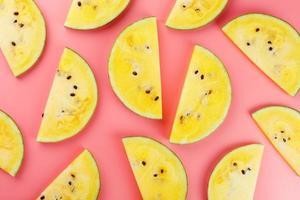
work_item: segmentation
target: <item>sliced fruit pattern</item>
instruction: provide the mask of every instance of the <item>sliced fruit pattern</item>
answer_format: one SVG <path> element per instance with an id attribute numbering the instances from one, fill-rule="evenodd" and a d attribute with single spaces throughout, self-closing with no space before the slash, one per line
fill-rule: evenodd
<path id="1" fill-rule="evenodd" d="M 175 118 L 170 138 L 171 143 L 178 143 L 182 144 L 195 142 L 207 136 L 215 130 L 223 121 L 227 114 L 231 100 L 231 87 L 229 78 L 225 68 L 219 59 L 209 51 L 199 46 L 195 46 L 192 57 L 186 77 L 180 101 Z"/>
<path id="2" fill-rule="evenodd" d="M 153 17 L 144 19 L 133 24 L 124 30 L 116 41 L 111 53 L 109 64 L 109 75 L 112 87 L 114 91 L 124 104 L 133 111 L 141 115 L 149 118 L 160 119 L 162 118 L 162 104 L 160 74 L 160 70 L 159 51 L 156 18 Z"/>
<path id="3" fill-rule="evenodd" d="M 36 62 L 40 56 L 43 50 L 45 42 L 46 32 L 45 27 L 45 23 L 42 15 L 39 9 L 33 0 L 0 0 L 0 22 L 1 26 L 0 33 L 0 47 L 12 71 L 15 76 L 19 76 L 33 66 Z"/>
<path id="4" fill-rule="evenodd" d="M 73 0 L 68 16 L 65 23 L 65 26 L 75 29 L 92 29 L 100 27 L 110 22 L 123 12 L 122 11 L 129 5 L 130 0 Z"/>
<path id="5" fill-rule="evenodd" d="M 163 145 L 156 141 L 149 138 L 141 137 L 128 137 L 123 139 L 123 143 L 133 172 L 141 193 L 144 200 L 152 200 L 156 199 L 165 200 L 172 200 L 170 199 L 182 200 L 186 198 L 187 190 L 187 179 L 186 174 L 184 168 L 182 164 L 178 158 L 173 152 Z"/>
<path id="6" fill-rule="evenodd" d="M 172 28 L 179 29 L 192 29 L 201 27 L 207 24 L 216 18 L 220 14 L 227 4 L 228 0 L 177 0 L 167 20 L 166 25 Z"/>
<path id="7" fill-rule="evenodd" d="M 249 145 L 238 148 L 227 154 L 218 164 L 214 170 L 209 180 L 208 197 L 209 200 L 253 200 L 254 196 L 255 188 L 259 171 L 261 161 L 263 153 L 263 145 L 253 144 L 254 145 Z"/>
<path id="8" fill-rule="evenodd" d="M 24 149 L 22 137 L 20 132 L 14 121 L 5 113 L 1 111 L 0 112 L 0 168 L 6 172 L 13 176 L 15 176 L 19 169 L 21 165 L 23 159 Z"/>
<path id="9" fill-rule="evenodd" d="M 88 122 L 94 112 L 97 102 L 97 85 L 93 74 L 87 63 L 76 53 L 70 49 L 65 49 L 62 56 L 52 87 L 45 110 L 42 121 L 37 140 L 40 142 L 54 142 L 63 140 L 72 136 L 80 132 L 80 131 Z"/>
<path id="10" fill-rule="evenodd" d="M 286 22 L 274 17 L 262 14 L 246 14 L 248 15 L 241 16 L 233 20 L 223 27 L 223 31 L 260 69 L 290 95 L 295 96 L 300 87 L 300 36 L 292 26 Z"/>
<path id="11" fill-rule="evenodd" d="M 271 107 L 266 107 L 252 114 L 253 118 L 257 124 L 271 143 L 294 170 L 300 177 L 300 113 L 297 111 L 287 107 L 277 106 L 269 106 Z"/>
<path id="12" fill-rule="evenodd" d="M 98 196 L 100 187 L 100 179 L 97 164 L 92 155 L 88 150 L 84 150 L 56 179 L 45 189 L 37 199 L 38 200 L 65 200 L 63 199 L 72 200 L 96 200 Z"/>

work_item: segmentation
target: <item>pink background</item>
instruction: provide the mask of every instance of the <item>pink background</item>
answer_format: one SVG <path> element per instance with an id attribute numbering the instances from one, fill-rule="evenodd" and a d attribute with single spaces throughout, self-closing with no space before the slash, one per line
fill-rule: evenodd
<path id="1" fill-rule="evenodd" d="M 299 199 L 300 193 L 300 180 L 271 146 L 252 121 L 249 113 L 263 106 L 273 104 L 284 104 L 300 110 L 300 94 L 296 97 L 290 97 L 282 91 L 257 69 L 221 32 L 220 27 L 234 17 L 247 12 L 263 12 L 278 16 L 288 21 L 300 31 L 300 22 L 299 11 L 300 4 L 298 0 L 231 0 L 223 13 L 217 20 L 200 30 L 184 31 L 169 30 L 164 24 L 174 1 L 170 0 L 133 0 L 127 10 L 116 20 L 104 28 L 92 31 L 77 31 L 68 29 L 63 26 L 71 0 L 36 0 L 44 14 L 47 22 L 47 43 L 44 53 L 37 65 L 23 76 L 17 79 L 12 76 L 2 55 L 0 59 L 0 109 L 6 111 L 15 119 L 23 133 L 25 145 L 25 155 L 23 164 L 15 179 L 0 171 L 0 199 L 19 200 L 28 200 L 33 199 L 64 169 L 66 165 L 76 157 L 84 147 L 88 148 L 94 155 L 98 162 L 101 172 L 102 185 L 100 199 L 111 200 L 126 199 L 130 200 L 141 199 L 139 192 L 129 166 L 121 141 L 122 137 L 130 135 L 144 135 L 158 139 L 175 151 L 182 160 L 186 168 L 189 179 L 188 199 L 195 200 L 202 200 L 207 199 L 207 185 L 210 174 L 217 162 L 230 150 L 238 146 L 250 143 L 265 143 L 265 152 L 255 196 L 256 200 L 290 200 Z M 114 41 L 122 30 L 129 24 L 147 16 L 157 16 L 159 24 L 163 91 L 164 119 L 160 121 L 151 120 L 140 117 L 124 107 L 111 90 L 107 72 L 107 65 L 108 57 Z M 188 63 L 195 44 L 200 44 L 210 49 L 220 57 L 227 67 L 232 81 L 233 93 L 233 100 L 229 114 L 224 123 L 216 132 L 209 137 L 195 144 L 182 146 L 168 144 L 168 138 Z M 41 118 L 55 71 L 61 54 L 65 45 L 77 51 L 89 62 L 95 73 L 99 87 L 100 100 L 96 112 L 88 125 L 82 133 L 66 141 L 55 144 L 40 144 L 35 141 Z"/>

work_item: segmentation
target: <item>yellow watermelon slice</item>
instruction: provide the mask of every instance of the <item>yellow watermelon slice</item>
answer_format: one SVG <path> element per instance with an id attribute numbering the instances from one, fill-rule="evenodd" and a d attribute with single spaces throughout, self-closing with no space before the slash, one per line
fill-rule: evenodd
<path id="1" fill-rule="evenodd" d="M 122 13 L 124 9 L 128 6 L 130 0 L 73 0 L 70 10 L 65 23 L 65 26 L 70 28 L 86 30 L 87 29 L 94 29 L 105 25 L 110 22 Z"/>
<path id="2" fill-rule="evenodd" d="M 292 96 L 296 95 L 300 87 L 300 37 L 296 30 L 288 23 L 272 16 L 261 14 L 248 14 L 239 17 L 233 20 L 223 27 L 223 30 L 228 37 L 241 49 L 243 53 L 247 55 L 253 63 L 257 65 L 260 69 L 285 91 Z"/>
<path id="3" fill-rule="evenodd" d="M 23 159 L 24 149 L 23 143 L 22 136 L 17 126 L 13 120 L 5 113 L 1 111 L 0 112 L 0 169 L 1 169 L 13 176 L 15 176 L 19 169 L 21 165 Z"/>
<path id="4" fill-rule="evenodd" d="M 160 71 L 159 50 L 156 18 L 150 17 L 134 23 L 124 30 L 116 41 L 111 53 L 109 64 L 109 74 L 112 87 L 116 94 L 126 106 L 136 113 L 140 114 L 142 116 L 155 119 L 162 119 L 162 103 L 160 75 Z"/>
<path id="5" fill-rule="evenodd" d="M 270 106 L 259 110 L 252 114 L 253 118 L 265 135 L 275 148 L 281 155 L 289 164 L 300 177 L 300 113 L 293 109 L 287 107 L 277 106 Z"/>
<path id="6" fill-rule="evenodd" d="M 215 19 L 223 10 L 227 4 L 228 0 L 177 0 L 167 20 L 166 25 L 171 28 L 178 29 L 191 29 L 198 28 L 204 26 Z"/>
<path id="7" fill-rule="evenodd" d="M 212 133 L 223 121 L 227 114 L 231 101 L 231 84 L 228 75 L 224 66 L 218 58 L 205 48 L 199 46 L 195 46 L 183 89 L 173 125 L 170 138 L 170 142 L 174 143 L 183 144 L 195 142 L 202 139 Z"/>
<path id="8" fill-rule="evenodd" d="M 44 113 L 37 140 L 40 142 L 57 142 L 68 138 L 80 132 L 89 121 L 96 107 L 98 95 L 96 81 L 89 65 L 76 53 L 73 50 L 66 48 L 63 53 L 52 87 Z"/>
<path id="9" fill-rule="evenodd" d="M 98 169 L 97 164 L 92 155 L 88 150 L 84 150 L 57 178 L 41 193 L 37 200 L 96 200 L 98 196 L 100 188 L 100 177 Z"/>
<path id="10" fill-rule="evenodd" d="M 208 194 L 208 200 L 253 200 L 255 191 L 256 184 L 259 172 L 260 164 L 262 159 L 263 153 L 263 145 L 257 144 L 252 144 L 254 145 L 249 145 L 238 148 L 227 154 L 218 164 L 214 170 L 211 176 L 209 181 Z"/>
<path id="11" fill-rule="evenodd" d="M 182 200 L 186 199 L 187 191 L 187 177 L 183 165 L 174 152 L 173 152 L 165 146 L 158 142 L 152 139 L 143 137 L 128 137 L 123 139 L 123 143 L 125 147 L 126 153 L 141 193 L 144 200 Z"/>
<path id="12" fill-rule="evenodd" d="M 22 74 L 34 65 L 40 56 L 43 50 L 45 42 L 46 32 L 45 27 L 45 23 L 42 15 L 39 9 L 33 0 L 0 0 L 0 22 L 1 26 L 0 33 L 0 47 L 14 75 L 18 76 Z"/>

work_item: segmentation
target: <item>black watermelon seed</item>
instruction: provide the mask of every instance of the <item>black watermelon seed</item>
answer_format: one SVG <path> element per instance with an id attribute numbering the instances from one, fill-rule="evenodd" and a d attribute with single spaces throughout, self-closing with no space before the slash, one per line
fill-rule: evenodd
<path id="1" fill-rule="evenodd" d="M 246 171 L 245 170 L 241 170 L 242 174 L 245 175 L 246 173 Z"/>
<path id="2" fill-rule="evenodd" d="M 77 87 L 79 86 L 75 85 L 72 87 L 76 90 L 79 88 Z"/>
<path id="3" fill-rule="evenodd" d="M 186 8 L 186 5 L 182 5 L 183 8 Z"/>
<path id="4" fill-rule="evenodd" d="M 250 46 L 250 44 L 251 43 L 247 42 L 247 46 Z"/>
<path id="5" fill-rule="evenodd" d="M 64 113 L 66 111 L 63 110 L 60 112 Z"/>
<path id="6" fill-rule="evenodd" d="M 20 28 L 23 28 L 25 26 L 23 25 L 25 24 L 21 23 L 19 24 Z"/>
<path id="7" fill-rule="evenodd" d="M 142 161 L 142 165 L 145 166 L 146 166 L 146 162 L 144 161 Z"/>
<path id="8" fill-rule="evenodd" d="M 150 94 L 151 92 L 151 90 L 146 90 L 145 92 L 146 94 Z"/>
<path id="9" fill-rule="evenodd" d="M 273 49 L 273 47 L 269 47 L 269 51 L 272 51 Z"/>
<path id="10" fill-rule="evenodd" d="M 272 42 L 270 41 L 268 41 L 268 44 L 272 44 Z"/>
<path id="11" fill-rule="evenodd" d="M 286 131 L 282 130 L 281 133 L 284 133 Z"/>
<path id="12" fill-rule="evenodd" d="M 275 136 L 274 139 L 277 139 L 277 136 Z"/>
<path id="13" fill-rule="evenodd" d="M 164 173 L 164 169 L 161 169 L 160 172 L 163 173 Z"/>
<path id="14" fill-rule="evenodd" d="M 77 94 L 74 93 L 71 93 L 70 96 L 73 97 Z"/>
<path id="15" fill-rule="evenodd" d="M 19 15 L 19 12 L 14 12 L 14 15 L 17 16 Z"/>
<path id="16" fill-rule="evenodd" d="M 159 100 L 159 96 L 156 96 L 154 100 L 156 101 Z"/>
<path id="17" fill-rule="evenodd" d="M 44 116 L 44 112 L 42 115 L 42 119 Z"/>
<path id="18" fill-rule="evenodd" d="M 13 41 L 10 43 L 14 46 L 16 46 L 16 43 Z"/>
<path id="19" fill-rule="evenodd" d="M 209 95 L 212 94 L 212 90 L 209 90 L 208 93 Z"/>
<path id="20" fill-rule="evenodd" d="M 194 10 L 197 12 L 200 12 L 200 9 L 198 8 Z"/>
<path id="21" fill-rule="evenodd" d="M 73 174 L 70 175 L 74 178 L 75 178 L 75 175 Z"/>
<path id="22" fill-rule="evenodd" d="M 44 200 L 45 198 L 44 194 L 43 196 L 40 197 L 41 200 Z"/>
<path id="23" fill-rule="evenodd" d="M 71 187 L 72 183 L 70 180 L 68 183 Z"/>
<path id="24" fill-rule="evenodd" d="M 290 136 L 289 138 L 288 136 L 288 140 L 291 140 Z"/>
<path id="25" fill-rule="evenodd" d="M 237 166 L 237 163 L 235 162 L 234 161 L 233 166 Z"/>
<path id="26" fill-rule="evenodd" d="M 198 74 L 199 71 L 197 70 L 193 73 Z"/>
<path id="27" fill-rule="evenodd" d="M 78 0 L 77 4 L 80 8 L 82 4 L 80 1 L 79 2 Z"/>
<path id="28" fill-rule="evenodd" d="M 283 140 L 283 142 L 286 142 L 287 141 L 284 137 Z"/>
<path id="29" fill-rule="evenodd" d="M 72 77 L 73 76 L 69 76 L 68 75 L 67 80 L 70 80 Z"/>
<path id="30" fill-rule="evenodd" d="M 258 28 L 256 28 L 256 32 L 259 32 L 261 30 Z"/>
<path id="31" fill-rule="evenodd" d="M 247 168 L 248 171 L 251 171 L 251 168 Z"/>
<path id="32" fill-rule="evenodd" d="M 184 116 L 182 114 L 180 117 L 181 122 L 184 118 Z"/>
<path id="33" fill-rule="evenodd" d="M 155 174 L 152 176 L 156 177 L 159 175 Z"/>
<path id="34" fill-rule="evenodd" d="M 19 21 L 15 20 L 14 19 L 14 23 L 17 23 Z"/>
<path id="35" fill-rule="evenodd" d="M 146 49 L 148 49 L 149 51 L 150 48 L 147 44 Z"/>
<path id="36" fill-rule="evenodd" d="M 137 76 L 139 74 L 135 71 L 134 71 L 131 73 L 135 76 Z"/>
<path id="37" fill-rule="evenodd" d="M 205 76 L 202 74 L 200 78 L 202 79 L 200 80 L 204 80 Z"/>

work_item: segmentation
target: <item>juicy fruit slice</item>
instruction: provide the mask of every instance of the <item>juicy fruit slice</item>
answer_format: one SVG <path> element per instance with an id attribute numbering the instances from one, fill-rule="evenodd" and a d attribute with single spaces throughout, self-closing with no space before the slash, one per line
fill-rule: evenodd
<path id="1" fill-rule="evenodd" d="M 229 78 L 225 68 L 219 59 L 209 51 L 199 46 L 195 46 L 194 50 L 184 85 L 179 105 L 177 109 L 176 116 L 174 121 L 170 139 L 171 143 L 177 143 L 182 144 L 195 142 L 207 136 L 215 130 L 222 122 L 226 116 L 231 102 L 231 86 Z"/>
<path id="2" fill-rule="evenodd" d="M 116 41 L 111 53 L 109 64 L 109 74 L 112 87 L 114 91 L 124 104 L 133 111 L 141 115 L 149 118 L 160 119 L 162 118 L 161 86 L 160 77 L 160 71 L 159 50 L 156 18 L 152 17 L 141 20 L 135 23 L 124 30 Z"/>
<path id="3" fill-rule="evenodd" d="M 73 0 L 68 16 L 65 23 L 65 26 L 70 28 L 77 29 L 92 29 L 100 27 L 110 22 L 122 13 L 127 6 L 131 0 L 104 0 L 106 1 L 100 0 Z"/>
<path id="4" fill-rule="evenodd" d="M 20 132 L 17 126 L 13 120 L 6 114 L 4 112 L 0 111 L 0 168 L 4 170 L 6 172 L 13 176 L 15 176 L 18 171 L 23 159 L 24 149 L 22 137 Z"/>
<path id="5" fill-rule="evenodd" d="M 253 62 L 268 76 L 284 90 L 289 94 L 293 96 L 297 93 L 300 87 L 300 36 L 293 27 L 286 22 L 274 17 L 262 14 L 249 14 L 237 18 L 222 28 L 224 32 L 251 60 Z"/>
<path id="6" fill-rule="evenodd" d="M 98 196 L 100 188 L 100 179 L 97 164 L 90 152 L 88 150 L 84 150 L 56 179 L 45 189 L 37 199 L 38 200 L 57 200 L 70 199 L 70 200 L 74 199 L 96 200 Z"/>
<path id="7" fill-rule="evenodd" d="M 129 161 L 141 193 L 144 200 L 152 200 L 156 199 L 165 200 L 175 199 L 178 200 L 182 200 L 186 198 L 187 190 L 187 178 L 184 167 L 176 155 L 169 149 L 163 145 L 156 141 L 149 138 L 141 137 L 128 137 L 123 139 L 123 142 L 127 155 Z"/>
<path id="8" fill-rule="evenodd" d="M 60 141 L 75 135 L 87 124 L 94 112 L 97 102 L 97 87 L 95 78 L 88 64 L 76 53 L 70 49 L 66 48 L 63 53 L 52 87 L 45 110 L 42 121 L 37 140 L 40 142 L 55 142 Z"/>
<path id="9" fill-rule="evenodd" d="M 260 164 L 262 159 L 263 153 L 263 145 L 257 144 L 253 144 L 238 148 L 227 154 L 218 164 L 214 170 L 209 180 L 208 197 L 209 200 L 253 200 L 257 179 L 259 172 Z"/>
<path id="10" fill-rule="evenodd" d="M 170 14 L 166 23 L 167 26 L 172 28 L 179 29 L 192 29 L 201 27 L 207 24 L 216 18 L 223 10 L 227 4 L 228 0 L 177 0 Z"/>
<path id="11" fill-rule="evenodd" d="M 269 106 L 271 107 L 266 107 L 252 114 L 253 118 L 257 124 L 275 148 L 289 164 L 300 177 L 300 113 L 297 111 L 287 107 L 277 106 Z"/>
<path id="12" fill-rule="evenodd" d="M 12 71 L 15 76 L 19 76 L 33 66 L 36 62 L 40 56 L 43 50 L 45 42 L 46 32 L 45 27 L 45 23 L 42 15 L 39 9 L 33 0 L 0 0 L 0 22 L 1 26 L 0 33 L 0 47 Z"/>

